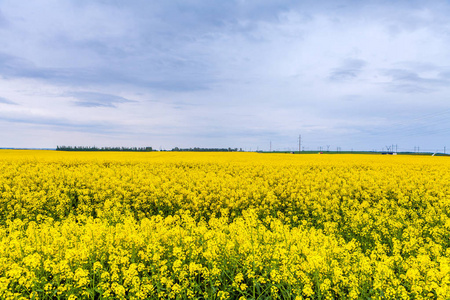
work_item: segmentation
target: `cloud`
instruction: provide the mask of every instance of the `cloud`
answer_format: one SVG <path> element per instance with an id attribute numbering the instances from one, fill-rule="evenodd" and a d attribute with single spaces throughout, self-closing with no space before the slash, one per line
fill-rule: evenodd
<path id="1" fill-rule="evenodd" d="M 107 107 L 116 108 L 116 105 L 122 103 L 132 103 L 137 101 L 130 100 L 119 96 L 108 94 L 99 93 L 93 92 L 70 92 L 65 95 L 78 99 L 74 102 L 76 106 L 89 107 Z"/>
<path id="2" fill-rule="evenodd" d="M 94 0 L 53 1 L 51 6 L 44 0 L 28 2 L 3 0 L 0 13 L 0 77 L 3 101 L 18 101 L 20 106 L 2 105 L 4 126 L 16 131 L 17 140 L 26 134 L 7 122 L 21 122 L 19 128 L 44 127 L 49 131 L 67 132 L 68 138 L 76 130 L 80 133 L 74 143 L 80 144 L 89 133 L 103 130 L 105 143 L 117 144 L 115 131 L 123 131 L 130 144 L 144 139 L 175 146 L 233 146 L 233 141 L 239 140 L 243 147 L 255 147 L 271 139 L 277 144 L 294 145 L 299 132 L 304 134 L 305 143 L 338 142 L 341 132 L 351 132 L 350 140 L 366 135 L 365 128 L 379 129 L 378 124 L 390 119 L 401 119 L 448 107 L 449 80 L 450 6 L 447 2 L 397 1 L 320 1 L 262 0 L 257 2 L 236 0 L 216 2 L 201 0 L 184 1 Z M 98 115 L 99 110 L 86 108 L 108 108 L 108 114 Z M 35 13 L 46 6 L 45 19 Z M 14 117 L 13 111 L 29 112 Z"/>
<path id="3" fill-rule="evenodd" d="M 449 80 L 442 78 L 442 74 L 439 74 L 438 77 L 428 77 L 422 76 L 417 72 L 405 69 L 390 69 L 383 71 L 384 75 L 390 78 L 390 80 L 387 84 L 389 90 L 391 91 L 405 93 L 429 93 L 437 91 L 440 88 L 448 86 Z"/>
<path id="4" fill-rule="evenodd" d="M 65 118 L 61 118 L 35 115 L 26 113 L 18 113 L 8 114 L 0 113 L 0 121 L 3 121 L 13 123 L 18 123 L 41 126 L 54 130 L 75 131 L 95 133 L 113 133 L 118 131 L 116 127 L 112 124 L 107 122 L 79 122 Z"/>
<path id="5" fill-rule="evenodd" d="M 1 9 L 0 10 L 0 28 L 5 27 L 8 25 L 8 22 Z"/>
<path id="6" fill-rule="evenodd" d="M 29 70 L 31 66 L 30 67 L 31 63 L 26 60 L 21 58 L 4 52 L 0 52 L 0 75 L 7 76 L 7 77 L 12 76 L 21 76 L 25 70 Z"/>
<path id="7" fill-rule="evenodd" d="M 333 69 L 330 75 L 329 74 L 329 79 L 332 81 L 342 81 L 351 80 L 357 78 L 358 76 L 361 72 L 366 63 L 364 60 L 356 59 L 346 59 L 340 67 Z"/>
<path id="8" fill-rule="evenodd" d="M 183 68 L 187 73 L 191 67 L 182 63 L 171 61 L 171 59 L 157 61 L 138 66 L 133 71 L 131 67 L 122 67 L 118 65 L 113 65 L 106 67 L 69 68 L 65 67 L 37 67 L 32 62 L 22 58 L 4 53 L 0 53 L 0 74 L 7 78 L 28 78 L 40 80 L 53 84 L 70 86 L 75 87 L 90 85 L 100 86 L 104 85 L 119 84 L 151 89 L 158 90 L 179 92 L 201 90 L 208 89 L 213 80 L 202 76 L 198 77 L 194 73 L 191 77 L 186 74 L 171 73 L 176 71 L 183 73 Z M 163 72 L 171 75 L 160 74 L 159 77 L 153 70 L 157 69 L 167 69 Z M 151 70 L 148 74 L 141 77 L 135 74 L 144 73 L 146 68 Z"/>
<path id="9" fill-rule="evenodd" d="M 18 105 L 17 103 L 6 98 L 2 97 L 0 97 L 0 103 L 14 105 Z"/>

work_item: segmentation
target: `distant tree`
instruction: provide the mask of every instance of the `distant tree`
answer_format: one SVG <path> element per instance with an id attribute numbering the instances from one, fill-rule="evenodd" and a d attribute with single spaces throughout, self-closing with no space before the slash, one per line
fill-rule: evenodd
<path id="1" fill-rule="evenodd" d="M 153 147 L 103 147 L 99 148 L 95 146 L 57 146 L 56 149 L 58 151 L 117 151 L 138 152 L 149 152 L 153 151 Z"/>
<path id="2" fill-rule="evenodd" d="M 172 151 L 176 151 L 195 152 L 237 152 L 238 150 L 238 148 L 201 148 L 197 147 L 191 148 L 182 148 L 176 147 L 172 149 Z"/>

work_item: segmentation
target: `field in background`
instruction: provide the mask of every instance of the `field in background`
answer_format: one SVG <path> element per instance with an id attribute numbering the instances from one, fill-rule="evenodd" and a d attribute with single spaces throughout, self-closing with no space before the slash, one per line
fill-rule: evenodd
<path id="1" fill-rule="evenodd" d="M 109 153 L 2 150 L 0 158 L 0 298 L 68 299 L 269 299 L 446 299 L 450 298 L 450 160 L 446 157 L 359 155 L 310 155 L 235 153 L 188 153 L 166 152 L 136 153 Z"/>

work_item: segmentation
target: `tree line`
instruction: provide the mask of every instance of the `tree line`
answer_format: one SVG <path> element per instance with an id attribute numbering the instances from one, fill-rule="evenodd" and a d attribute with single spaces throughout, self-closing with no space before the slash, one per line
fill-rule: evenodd
<path id="1" fill-rule="evenodd" d="M 106 147 L 84 146 L 57 146 L 56 150 L 59 151 L 127 151 L 144 152 L 148 152 L 153 151 L 152 147 Z"/>
<path id="2" fill-rule="evenodd" d="M 173 151 L 182 151 L 201 152 L 233 152 L 242 151 L 242 148 L 238 150 L 238 148 L 201 148 L 197 147 L 191 148 L 180 148 L 176 147 L 171 150 Z"/>

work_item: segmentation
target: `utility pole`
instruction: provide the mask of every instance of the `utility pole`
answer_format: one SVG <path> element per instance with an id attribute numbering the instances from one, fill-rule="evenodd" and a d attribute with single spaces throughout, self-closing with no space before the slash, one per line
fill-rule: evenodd
<path id="1" fill-rule="evenodd" d="M 446 146 L 444 146 L 444 154 L 446 154 Z"/>
<path id="2" fill-rule="evenodd" d="M 301 151 L 301 135 L 299 135 L 299 155 Z"/>
<path id="3" fill-rule="evenodd" d="M 270 152 L 272 152 L 272 142 L 270 140 Z"/>

